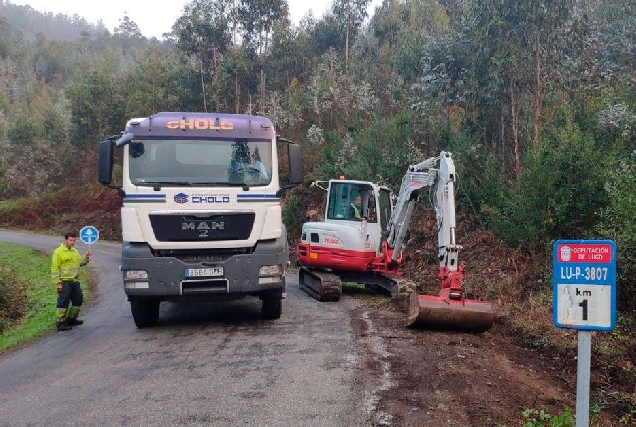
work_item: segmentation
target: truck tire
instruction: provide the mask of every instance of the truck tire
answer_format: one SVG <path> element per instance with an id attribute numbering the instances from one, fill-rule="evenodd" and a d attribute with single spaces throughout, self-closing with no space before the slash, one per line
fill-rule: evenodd
<path id="1" fill-rule="evenodd" d="M 130 300 L 131 310 L 135 324 L 139 328 L 151 327 L 156 325 L 158 323 L 160 299 L 131 297 Z"/>
<path id="2" fill-rule="evenodd" d="M 268 320 L 272 320 L 280 318 L 282 313 L 282 295 L 280 291 L 274 292 L 268 292 L 262 296 L 262 307 L 261 314 L 262 318 Z"/>

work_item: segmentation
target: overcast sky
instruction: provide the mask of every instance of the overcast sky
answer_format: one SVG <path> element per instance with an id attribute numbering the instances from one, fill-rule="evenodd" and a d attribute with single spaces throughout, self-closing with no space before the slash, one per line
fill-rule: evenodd
<path id="1" fill-rule="evenodd" d="M 161 38 L 163 33 L 170 32 L 172 25 L 181 14 L 184 6 L 191 0 L 105 0 L 95 2 L 90 0 L 9 0 L 10 3 L 20 5 L 30 5 L 33 9 L 44 12 L 60 13 L 72 16 L 76 14 L 84 18 L 90 23 L 96 24 L 100 18 L 108 30 L 112 32 L 119 24 L 120 20 L 126 13 L 132 21 L 136 23 L 144 36 Z M 297 25 L 302 17 L 311 9 L 314 17 L 319 18 L 329 9 L 334 0 L 288 0 L 289 9 L 292 22 Z M 383 0 L 371 0 L 369 8 L 369 16 L 381 4 Z"/>

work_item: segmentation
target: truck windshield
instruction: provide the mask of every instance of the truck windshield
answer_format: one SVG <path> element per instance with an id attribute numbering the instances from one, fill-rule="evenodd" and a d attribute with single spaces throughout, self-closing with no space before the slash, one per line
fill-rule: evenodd
<path id="1" fill-rule="evenodd" d="M 272 177 L 272 141 L 254 141 L 241 139 L 241 140 L 133 140 L 129 145 L 129 172 L 132 183 L 136 185 L 155 185 L 159 184 L 180 186 L 186 184 L 190 186 L 199 186 L 212 185 L 216 186 L 233 185 L 263 186 L 270 184 Z"/>

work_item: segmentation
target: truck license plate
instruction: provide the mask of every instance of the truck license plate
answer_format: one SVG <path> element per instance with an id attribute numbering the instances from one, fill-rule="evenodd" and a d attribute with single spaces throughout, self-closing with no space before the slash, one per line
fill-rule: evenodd
<path id="1" fill-rule="evenodd" d="M 185 270 L 185 275 L 187 278 L 198 277 L 216 277 L 223 276 L 224 272 L 223 267 L 212 267 L 208 268 L 190 268 Z"/>

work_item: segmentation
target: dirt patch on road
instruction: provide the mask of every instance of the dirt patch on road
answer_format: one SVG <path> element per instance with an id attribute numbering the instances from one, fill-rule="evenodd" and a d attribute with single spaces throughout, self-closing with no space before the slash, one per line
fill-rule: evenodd
<path id="1" fill-rule="evenodd" d="M 501 334 L 496 324 L 488 333 L 472 334 L 408 329 L 404 325 L 404 315 L 389 308 L 367 307 L 363 305 L 352 310 L 352 323 L 363 359 L 363 370 L 370 384 L 370 425 L 423 426 L 457 425 L 468 426 L 507 426 L 522 425 L 524 420 L 523 412 L 528 409 L 539 409 L 554 415 L 562 414 L 566 407 L 575 408 L 575 373 L 560 371 L 557 364 L 531 350 L 518 347 Z"/>

